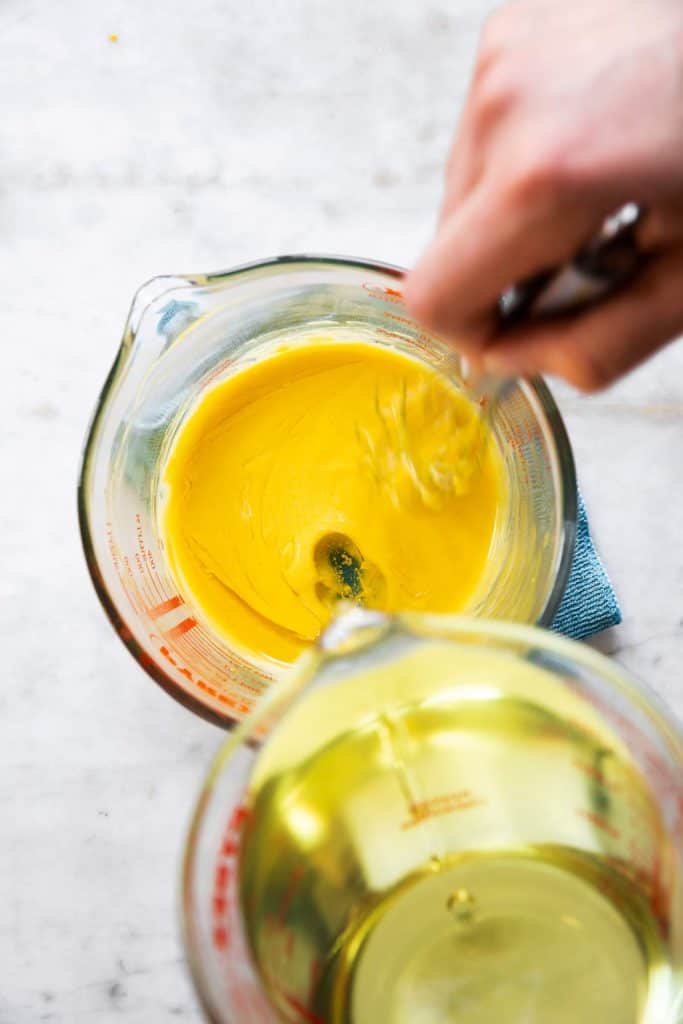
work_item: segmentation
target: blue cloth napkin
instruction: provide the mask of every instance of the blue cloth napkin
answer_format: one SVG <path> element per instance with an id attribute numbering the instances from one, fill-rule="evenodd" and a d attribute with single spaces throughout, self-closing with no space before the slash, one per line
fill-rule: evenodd
<path id="1" fill-rule="evenodd" d="M 621 611 L 613 587 L 592 541 L 586 510 L 582 497 L 579 493 L 576 546 L 574 558 L 565 593 L 551 626 L 553 630 L 575 639 L 585 639 L 609 627 L 617 625 L 622 621 Z"/>

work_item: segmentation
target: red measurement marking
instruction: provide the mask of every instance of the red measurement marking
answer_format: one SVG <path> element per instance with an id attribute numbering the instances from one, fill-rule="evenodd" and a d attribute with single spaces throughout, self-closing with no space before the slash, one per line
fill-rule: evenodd
<path id="1" fill-rule="evenodd" d="M 138 541 L 139 555 L 136 555 L 136 561 L 142 575 L 148 579 L 153 598 L 157 600 L 164 594 L 158 587 L 156 581 L 152 572 L 154 565 L 153 559 L 150 560 L 150 553 L 145 543 L 142 516 L 138 512 L 135 517 L 136 527 L 136 533 Z"/>
<path id="2" fill-rule="evenodd" d="M 405 316 L 400 315 L 387 311 L 385 314 L 386 318 L 398 323 L 411 327 L 413 326 L 412 321 Z M 421 348 L 424 346 L 417 346 Z"/>
<path id="3" fill-rule="evenodd" d="M 222 693 L 200 679 L 196 679 L 196 683 L 197 687 L 227 706 L 241 714 L 245 715 L 249 713 L 253 707 L 253 703 L 249 701 L 237 699 L 229 695 Z M 187 670 L 180 670 L 182 675 L 186 675 L 188 679 L 192 680 L 192 674 Z"/>
<path id="4" fill-rule="evenodd" d="M 241 918 L 237 888 L 238 878 L 237 860 L 240 830 L 249 817 L 249 812 L 244 805 L 237 805 L 233 810 L 224 828 L 220 850 L 216 861 L 212 905 L 212 924 L 211 935 L 214 948 L 221 959 L 222 987 L 228 1005 L 233 1006 L 235 1024 L 257 1024 L 257 1022 L 274 1021 L 274 1013 L 271 1002 L 266 996 L 250 964 L 249 952 Z"/>
<path id="5" fill-rule="evenodd" d="M 217 892 L 221 892 L 225 890 L 232 876 L 232 873 L 230 867 L 227 863 L 219 863 L 216 868 L 215 877 L 215 889 Z"/>
<path id="6" fill-rule="evenodd" d="M 572 762 L 581 772 L 600 785 L 604 790 L 615 791 L 622 788 L 613 782 L 607 782 L 603 774 L 600 769 L 593 765 L 587 764 L 576 759 Z"/>
<path id="7" fill-rule="evenodd" d="M 221 854 L 226 857 L 236 856 L 239 851 L 238 843 L 234 837 L 228 836 L 223 841 L 221 848 Z"/>
<path id="8" fill-rule="evenodd" d="M 119 578 L 133 607 L 138 614 L 144 616 L 148 607 L 150 602 L 148 596 L 142 591 L 135 578 L 128 557 L 124 555 L 123 562 L 127 570 L 127 574 L 119 573 Z"/>
<path id="9" fill-rule="evenodd" d="M 617 829 L 609 823 L 602 817 L 595 812 L 582 810 L 575 812 L 581 817 L 587 820 L 597 828 L 615 839 L 621 838 L 621 831 Z"/>
<path id="10" fill-rule="evenodd" d="M 177 669 L 179 673 L 201 690 L 228 707 L 239 715 L 246 716 L 252 710 L 254 703 L 249 697 L 235 696 L 225 693 L 196 676 L 192 671 L 177 660 L 166 645 L 162 644 L 157 634 L 149 634 L 150 641 L 159 645 L 159 654 Z M 175 631 L 182 628 L 185 633 L 196 624 L 195 620 L 185 619 L 176 628 L 168 632 L 167 636 L 172 637 Z"/>
<path id="11" fill-rule="evenodd" d="M 184 619 L 166 633 L 167 637 L 172 640 L 176 640 L 192 629 L 197 625 L 196 619 L 189 617 Z"/>
<path id="12" fill-rule="evenodd" d="M 213 941 L 216 948 L 221 951 L 228 949 L 231 943 L 231 931 L 228 916 L 235 913 L 235 892 L 237 869 L 236 861 L 239 851 L 239 838 L 242 827 L 249 817 L 249 812 L 244 805 L 238 805 L 233 811 L 226 826 L 215 869 L 212 900 Z"/>
<path id="13" fill-rule="evenodd" d="M 396 303 L 402 302 L 402 293 L 397 289 L 386 287 L 383 288 L 366 282 L 362 284 L 362 288 L 371 296 L 385 302 Z"/>
<path id="14" fill-rule="evenodd" d="M 169 649 L 155 633 L 150 633 L 150 640 L 154 643 L 159 645 L 159 652 L 188 682 L 193 683 L 201 690 L 218 700 L 229 708 L 241 715 L 248 715 L 254 706 L 254 701 L 245 696 L 232 696 L 228 693 L 224 693 L 198 677 L 186 667 L 179 664 Z M 176 630 L 183 626 L 185 633 L 192 627 L 183 625 L 190 622 L 196 625 L 194 620 L 183 620 L 176 628 Z M 172 637 L 174 630 L 169 630 L 167 636 Z"/>
<path id="15" fill-rule="evenodd" d="M 611 856 L 605 858 L 607 864 L 613 868 L 616 874 L 624 876 L 634 882 L 641 890 L 649 902 L 654 915 L 658 923 L 663 938 L 667 939 L 670 931 L 669 909 L 671 905 L 671 894 L 661 876 L 661 867 L 657 854 L 655 854 L 654 875 L 643 868 L 625 863 L 622 858 Z M 610 896 L 618 902 L 620 898 L 619 891 L 615 883 L 604 877 L 598 884 L 601 891 Z"/>
<path id="16" fill-rule="evenodd" d="M 434 817 L 471 809 L 483 805 L 485 801 L 477 797 L 469 790 L 462 790 L 438 796 L 418 803 L 410 804 L 409 809 L 411 817 L 401 824 L 401 830 L 405 831 L 418 825 Z"/>
<path id="17" fill-rule="evenodd" d="M 180 596 L 176 595 L 161 603 L 149 609 L 149 616 L 154 620 L 174 610 L 179 607 L 184 603 L 182 598 Z"/>
<path id="18" fill-rule="evenodd" d="M 208 690 L 211 690 L 212 694 L 222 703 L 231 708 L 236 708 L 237 704 L 237 700 L 233 697 L 226 694 L 218 693 L 207 685 L 200 681 L 199 682 L 200 688 Z"/>
<path id="19" fill-rule="evenodd" d="M 313 1013 L 293 994 L 285 990 L 271 977 L 271 983 L 281 997 L 297 1014 L 301 1020 L 306 1022 L 306 1024 L 328 1024 L 325 1020 Z"/>
<path id="20" fill-rule="evenodd" d="M 259 687 L 253 685 L 244 680 L 238 680 L 240 688 L 244 689 L 249 693 L 254 695 L 259 698 L 263 692 L 263 689 Z"/>
<path id="21" fill-rule="evenodd" d="M 112 524 L 107 521 L 106 526 L 107 544 L 112 562 L 117 573 L 120 577 L 119 553 L 113 538 Z"/>
<path id="22" fill-rule="evenodd" d="M 394 339 L 398 339 L 404 342 L 405 338 L 401 334 L 382 328 L 377 328 L 377 333 L 390 338 Z"/>
<path id="23" fill-rule="evenodd" d="M 240 830 L 249 819 L 250 815 L 250 811 L 243 805 L 238 805 L 234 810 L 231 816 L 228 827 L 230 831 Z"/>

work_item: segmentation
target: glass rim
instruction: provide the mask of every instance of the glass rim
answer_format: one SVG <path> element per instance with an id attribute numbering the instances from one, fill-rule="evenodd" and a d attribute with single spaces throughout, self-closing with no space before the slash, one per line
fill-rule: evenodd
<path id="1" fill-rule="evenodd" d="M 200 287 L 268 273 L 277 274 L 284 269 L 347 268 L 384 274 L 400 283 L 407 270 L 397 265 L 370 259 L 324 254 L 282 254 L 241 264 L 227 270 L 204 274 L 159 275 L 142 284 L 134 295 L 124 329 L 123 337 L 98 398 L 86 435 L 77 483 L 77 504 L 79 528 L 86 564 L 94 589 L 110 623 L 135 660 L 162 689 L 187 709 L 224 730 L 234 727 L 234 720 L 214 709 L 186 690 L 163 670 L 162 666 L 146 655 L 109 590 L 98 565 L 89 505 L 89 478 L 99 436 L 100 426 L 108 406 L 111 392 L 124 369 L 129 351 L 134 343 L 139 324 L 150 304 L 162 295 L 181 287 Z M 537 418 L 541 413 L 547 441 L 552 445 L 553 470 L 558 487 L 559 546 L 553 582 L 536 625 L 550 626 L 565 592 L 574 556 L 578 513 L 577 484 L 573 453 L 560 411 L 548 386 L 541 377 L 527 380 L 520 380 L 520 386 L 532 402 Z"/>
<path id="2" fill-rule="evenodd" d="M 474 638 L 482 648 L 491 640 L 509 649 L 526 645 L 556 655 L 569 665 L 582 668 L 622 695 L 645 715 L 683 769 L 683 727 L 673 712 L 651 687 L 630 673 L 610 658 L 585 644 L 539 626 L 455 615 L 443 615 L 417 612 L 393 614 L 379 613 L 356 607 L 333 620 L 333 625 L 342 621 L 345 615 L 353 615 L 360 624 L 364 618 L 369 626 L 376 626 L 379 619 L 426 639 L 431 636 L 456 643 Z M 288 677 L 270 691 L 273 701 L 264 700 L 225 740 L 212 760 L 196 797 L 185 839 L 180 880 L 180 919 L 182 939 L 195 992 L 210 1024 L 221 1024 L 222 1019 L 213 1005 L 208 977 L 204 967 L 194 922 L 193 905 L 195 894 L 196 861 L 203 822 L 218 782 L 233 754 L 248 738 L 253 729 L 272 711 L 271 703 L 284 706 L 310 678 L 311 662 L 325 652 L 324 633 L 311 651 L 305 653 L 294 666 Z"/>

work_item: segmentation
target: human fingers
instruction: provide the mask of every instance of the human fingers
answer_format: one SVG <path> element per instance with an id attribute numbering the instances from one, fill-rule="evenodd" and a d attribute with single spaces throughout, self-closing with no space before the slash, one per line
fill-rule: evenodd
<path id="1" fill-rule="evenodd" d="M 405 279 L 404 296 L 408 310 L 429 328 L 456 341 L 466 350 L 475 350 L 487 344 L 498 296 L 510 285 L 568 260 L 599 226 L 605 214 L 605 207 L 556 190 L 550 172 L 529 170 L 513 179 L 514 183 L 503 187 L 487 182 L 481 184 L 443 223 L 435 239 L 416 267 Z"/>
<path id="2" fill-rule="evenodd" d="M 592 309 L 564 320 L 552 320 L 516 328 L 514 332 L 501 335 L 483 355 L 483 365 L 488 371 L 510 375 L 550 374 L 560 376 L 581 390 L 591 392 L 604 388 L 683 332 L 683 245 L 658 255 L 628 287 Z"/>

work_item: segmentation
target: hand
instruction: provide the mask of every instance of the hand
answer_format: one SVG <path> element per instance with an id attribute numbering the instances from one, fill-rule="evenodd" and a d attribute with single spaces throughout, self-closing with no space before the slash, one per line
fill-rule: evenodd
<path id="1" fill-rule="evenodd" d="M 447 167 L 445 197 L 435 240 L 405 283 L 405 302 L 414 316 L 492 370 L 525 375 L 541 372 L 560 375 L 585 391 L 604 387 L 683 331 L 683 0 L 576 0 L 568 6 L 555 0 L 517 0 L 496 12 L 486 26 L 471 87 Z M 639 245 L 649 254 L 646 267 L 628 287 L 590 310 L 559 320 L 526 325 L 497 336 L 493 313 L 498 295 L 510 285 L 566 261 L 597 232 L 604 218 L 632 199 L 649 210 L 638 232 Z"/>

